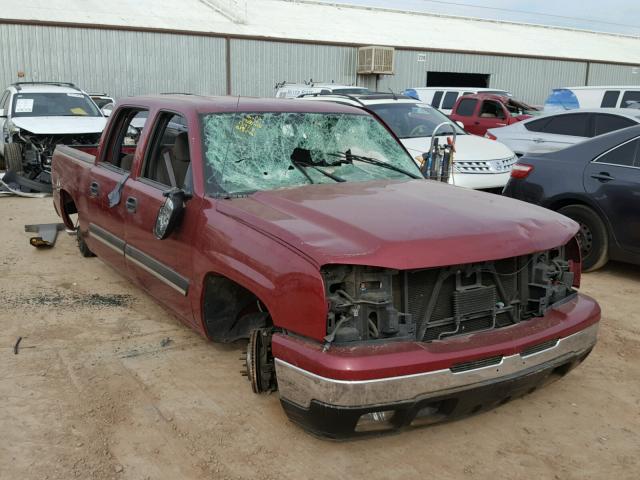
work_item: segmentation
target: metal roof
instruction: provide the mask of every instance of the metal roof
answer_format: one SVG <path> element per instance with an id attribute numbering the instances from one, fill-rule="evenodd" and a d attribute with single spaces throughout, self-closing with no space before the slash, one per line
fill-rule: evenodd
<path id="1" fill-rule="evenodd" d="M 0 21 L 54 24 L 68 24 L 76 26 L 155 30 L 298 41 L 364 45 L 384 45 L 417 50 L 437 50 L 597 61 L 607 63 L 640 64 L 640 38 L 636 37 L 564 28 L 477 19 L 349 5 L 320 3 L 314 0 L 175 0 L 23 0 L 19 2 L 5 2 L 0 13 Z"/>

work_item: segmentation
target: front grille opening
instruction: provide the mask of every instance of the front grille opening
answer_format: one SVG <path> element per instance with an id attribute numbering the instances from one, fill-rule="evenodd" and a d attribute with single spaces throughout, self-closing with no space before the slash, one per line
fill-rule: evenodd
<path id="1" fill-rule="evenodd" d="M 454 373 L 458 373 L 487 367 L 500 364 L 503 358 L 502 354 L 497 356 L 487 357 L 482 359 L 471 361 L 458 363 L 449 368 Z"/>
<path id="2" fill-rule="evenodd" d="M 550 251 L 492 261 L 402 272 L 401 279 L 397 284 L 401 289 L 402 298 L 397 308 L 410 314 L 415 323 L 417 338 L 424 342 L 444 340 L 450 337 L 510 326 L 531 319 L 543 316 L 552 305 L 575 293 L 572 288 L 573 279 L 568 264 L 564 259 L 564 246 Z M 553 340 L 529 347 L 522 352 L 522 356 L 530 355 L 554 346 Z"/>
<path id="3" fill-rule="evenodd" d="M 538 353 L 556 347 L 560 339 L 553 339 L 529 347 L 523 350 L 520 354 L 523 357 L 529 356 Z"/>

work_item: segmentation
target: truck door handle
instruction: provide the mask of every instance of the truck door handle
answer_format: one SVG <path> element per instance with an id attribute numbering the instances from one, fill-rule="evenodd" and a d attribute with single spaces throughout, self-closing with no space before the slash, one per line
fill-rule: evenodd
<path id="1" fill-rule="evenodd" d="M 89 191 L 91 197 L 96 197 L 99 193 L 99 189 L 100 191 L 99 184 L 95 181 L 90 182 Z"/>
<path id="2" fill-rule="evenodd" d="M 590 177 L 598 180 L 602 182 L 607 182 L 615 179 L 609 173 L 605 172 L 601 172 L 598 174 L 594 174 Z"/>
<path id="3" fill-rule="evenodd" d="M 126 208 L 129 213 L 135 213 L 137 208 L 137 199 L 133 197 L 128 197 L 125 204 Z"/>

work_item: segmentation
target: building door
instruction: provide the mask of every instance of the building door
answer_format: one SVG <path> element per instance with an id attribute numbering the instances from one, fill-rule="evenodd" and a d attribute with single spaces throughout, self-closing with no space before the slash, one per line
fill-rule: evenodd
<path id="1" fill-rule="evenodd" d="M 426 87 L 468 87 L 485 88 L 489 87 L 490 74 L 467 73 L 449 72 L 428 71 L 426 79 Z"/>

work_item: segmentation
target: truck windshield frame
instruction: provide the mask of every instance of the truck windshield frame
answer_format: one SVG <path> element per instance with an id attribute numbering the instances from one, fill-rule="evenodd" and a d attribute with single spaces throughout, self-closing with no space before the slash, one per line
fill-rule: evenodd
<path id="1" fill-rule="evenodd" d="M 422 177 L 413 160 L 404 148 L 384 126 L 372 116 L 348 113 L 291 112 L 243 112 L 207 113 L 201 116 L 205 193 L 212 196 L 240 196 L 256 192 L 304 186 L 304 185 L 381 180 L 406 180 Z M 373 161 L 364 161 L 365 157 Z"/>

